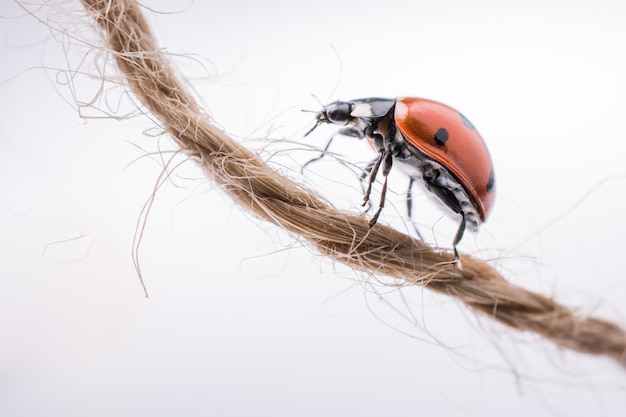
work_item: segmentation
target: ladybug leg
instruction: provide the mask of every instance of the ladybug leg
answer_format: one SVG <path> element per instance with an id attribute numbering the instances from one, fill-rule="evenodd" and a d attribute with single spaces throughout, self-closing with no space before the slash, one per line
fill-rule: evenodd
<path id="1" fill-rule="evenodd" d="M 301 168 L 300 174 L 301 173 L 302 175 L 305 169 L 308 165 L 321 159 L 325 156 L 327 152 L 337 133 L 334 133 L 329 139 L 323 150 L 321 152 L 319 156 L 311 159 L 304 164 Z"/>
<path id="2" fill-rule="evenodd" d="M 463 217 L 461 217 L 461 222 L 458 229 L 455 237 L 453 243 L 454 255 L 453 262 L 461 269 L 461 264 L 457 248 L 458 243 L 460 242 L 463 236 L 466 226 L 466 217 L 464 212 L 460 210 L 459 214 Z"/>
<path id="3" fill-rule="evenodd" d="M 453 241 L 453 245 L 454 255 L 453 262 L 457 267 L 461 267 L 460 259 L 457 248 L 458 243 L 461 241 L 467 224 L 466 218 L 466 214 L 458 198 L 450 187 L 450 184 L 441 180 L 445 178 L 445 171 L 439 165 L 432 165 L 424 167 L 423 178 L 426 183 L 427 187 L 434 195 L 454 212 L 461 215 L 461 221 L 455 237 Z"/>
<path id="4" fill-rule="evenodd" d="M 369 222 L 369 226 L 372 227 L 376 224 L 379 216 L 384 206 L 386 198 L 387 187 L 388 181 L 388 175 L 391 170 L 392 165 L 393 161 L 392 154 L 384 150 L 379 159 L 382 163 L 382 174 L 384 179 L 380 199 L 379 206 L 376 212 Z M 370 187 L 371 189 L 371 182 Z"/>
<path id="5" fill-rule="evenodd" d="M 366 189 L 365 182 L 366 180 L 370 175 L 379 158 L 377 157 L 371 161 L 364 167 L 363 171 L 359 177 L 359 179 L 361 186 L 363 195 L 367 194 L 366 193 Z M 368 206 L 369 201 L 363 203 L 362 206 L 364 206 L 368 205 L 367 209 L 366 210 L 366 211 L 370 211 L 371 205 L 369 205 Z M 368 182 L 369 184 L 369 179 Z"/>
<path id="6" fill-rule="evenodd" d="M 341 129 L 333 134 L 330 138 L 318 157 L 313 158 L 305 163 L 302 167 L 300 172 L 303 173 L 306 166 L 321 159 L 326 155 L 329 148 L 336 136 L 337 135 L 341 135 L 351 137 L 359 138 L 362 136 L 358 130 L 351 127 Z M 309 134 L 307 133 L 305 136 Z"/>
<path id="7" fill-rule="evenodd" d="M 407 217 L 409 221 L 410 221 L 417 236 L 420 240 L 424 240 L 416 224 L 413 220 L 412 213 L 413 201 L 412 194 L 412 190 L 415 179 L 411 176 L 410 179 L 406 195 L 406 201 Z"/>
<path id="8" fill-rule="evenodd" d="M 380 157 L 377 157 L 371 161 L 367 164 L 363 170 L 362 174 L 360 176 L 360 180 L 362 184 L 366 178 L 370 175 L 379 158 Z M 365 192 L 365 189 L 363 189 L 363 192 Z"/>
<path id="9" fill-rule="evenodd" d="M 378 157 L 374 160 L 372 165 L 369 171 L 369 177 L 362 204 L 364 207 L 370 200 L 370 196 L 372 188 L 373 183 L 374 183 L 384 157 L 384 152 L 380 152 Z"/>

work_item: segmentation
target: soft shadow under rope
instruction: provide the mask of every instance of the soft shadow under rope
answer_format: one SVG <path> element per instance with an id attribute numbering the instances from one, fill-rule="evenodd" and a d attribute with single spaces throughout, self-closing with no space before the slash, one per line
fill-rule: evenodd
<path id="1" fill-rule="evenodd" d="M 609 356 L 625 364 L 626 332 L 616 324 L 590 317 L 579 317 L 571 310 L 558 304 L 550 298 L 509 283 L 486 262 L 462 254 L 462 270 L 450 265 L 451 255 L 434 250 L 423 242 L 411 238 L 392 228 L 379 224 L 370 229 L 366 218 L 338 211 L 309 190 L 267 166 L 257 154 L 239 144 L 212 123 L 185 88 L 160 50 L 135 0 L 81 0 L 100 27 L 107 46 L 135 94 L 159 120 L 185 153 L 196 159 L 210 177 L 240 205 L 260 218 L 273 223 L 301 237 L 322 253 L 355 269 L 369 273 L 387 275 L 455 297 L 470 307 L 514 328 L 540 334 L 560 346 L 587 353 Z"/>

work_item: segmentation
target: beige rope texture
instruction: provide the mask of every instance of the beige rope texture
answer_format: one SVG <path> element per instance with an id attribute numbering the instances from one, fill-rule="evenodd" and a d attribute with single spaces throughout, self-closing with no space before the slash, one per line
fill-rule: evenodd
<path id="1" fill-rule="evenodd" d="M 573 311 L 557 303 L 551 298 L 531 292 L 509 283 L 486 262 L 462 254 L 462 270 L 451 265 L 452 254 L 439 251 L 392 228 L 379 224 L 370 229 L 365 218 L 336 210 L 313 192 L 272 169 L 255 153 L 236 142 L 210 121 L 175 74 L 174 70 L 160 50 L 140 9 L 135 0 L 81 0 L 97 23 L 109 50 L 134 93 L 158 119 L 184 152 L 198 161 L 210 178 L 232 197 L 234 201 L 260 218 L 281 227 L 298 236 L 322 253 L 357 270 L 393 277 L 457 298 L 471 308 L 516 329 L 538 333 L 559 346 L 582 352 L 612 357 L 625 364 L 626 332 L 617 325 L 597 318 L 577 316 Z"/>

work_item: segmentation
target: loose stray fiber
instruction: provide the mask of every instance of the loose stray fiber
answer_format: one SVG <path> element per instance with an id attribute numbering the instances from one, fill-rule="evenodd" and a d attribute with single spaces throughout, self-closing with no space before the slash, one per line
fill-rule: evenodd
<path id="1" fill-rule="evenodd" d="M 136 0 L 81 0 L 97 23 L 108 48 L 132 90 L 150 112 L 157 117 L 185 154 L 189 155 L 200 164 L 208 176 L 239 204 L 259 218 L 273 223 L 296 235 L 320 252 L 357 270 L 376 275 L 386 275 L 457 298 L 472 309 L 518 330 L 535 332 L 559 346 L 586 353 L 608 356 L 626 365 L 626 331 L 617 325 L 604 320 L 579 315 L 550 298 L 509 283 L 486 262 L 461 254 L 462 270 L 451 264 L 452 255 L 432 248 L 423 242 L 382 224 L 370 228 L 365 217 L 338 211 L 313 192 L 269 167 L 257 154 L 236 142 L 211 121 L 177 77 L 173 68 L 159 48 Z"/>

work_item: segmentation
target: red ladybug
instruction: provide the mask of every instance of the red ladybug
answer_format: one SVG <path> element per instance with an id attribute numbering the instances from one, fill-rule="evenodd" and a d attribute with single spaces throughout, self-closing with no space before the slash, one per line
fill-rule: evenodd
<path id="1" fill-rule="evenodd" d="M 477 130 L 461 113 L 442 103 L 420 98 L 367 98 L 348 101 L 336 101 L 327 105 L 317 115 L 317 123 L 305 136 L 324 122 L 344 126 L 337 132 L 342 135 L 368 139 L 379 154 L 369 167 L 369 178 L 364 198 L 364 205 L 369 201 L 371 188 L 380 169 L 384 178 L 379 207 L 370 221 L 370 228 L 375 225 L 385 202 L 388 175 L 394 162 L 411 177 L 407 196 L 407 206 L 410 218 L 411 204 L 411 188 L 414 181 L 420 181 L 436 198 L 453 212 L 461 216 L 459 227 L 453 242 L 455 263 L 459 258 L 456 246 L 460 241 L 466 228 L 474 230 L 487 219 L 495 200 L 495 184 L 493 166 L 487 147 Z"/>

